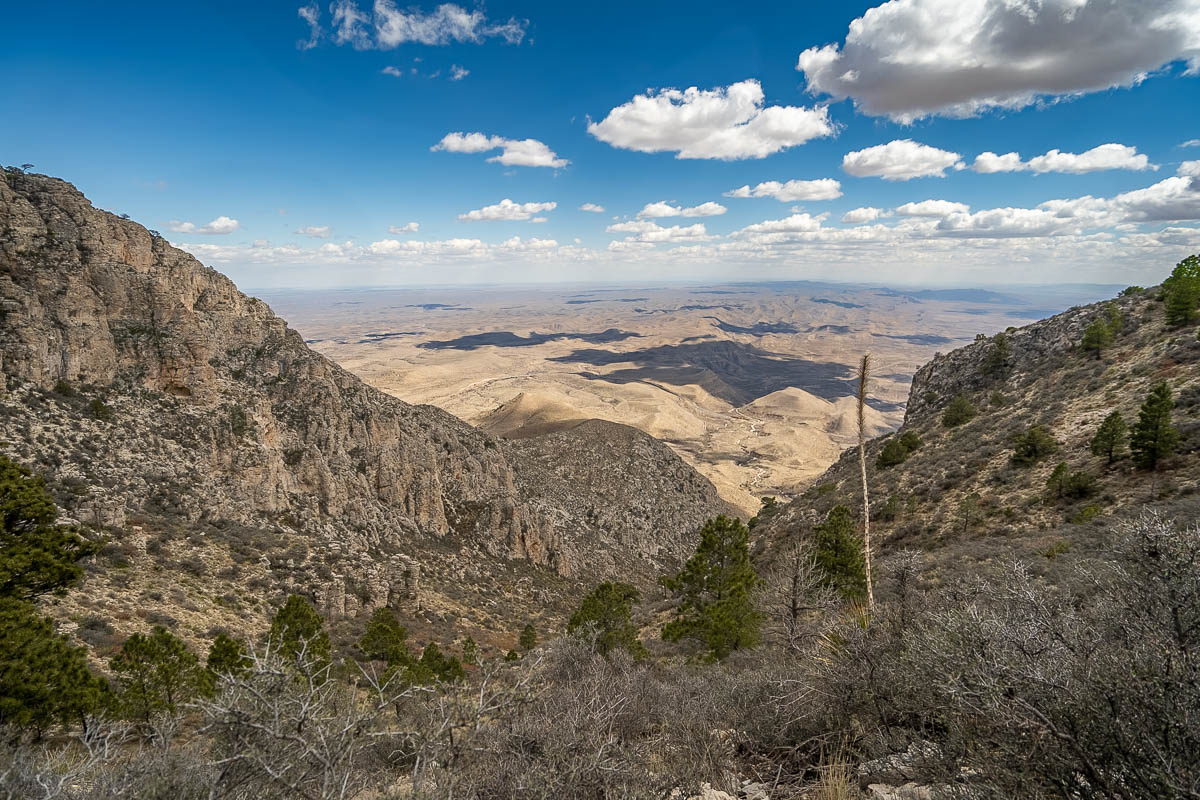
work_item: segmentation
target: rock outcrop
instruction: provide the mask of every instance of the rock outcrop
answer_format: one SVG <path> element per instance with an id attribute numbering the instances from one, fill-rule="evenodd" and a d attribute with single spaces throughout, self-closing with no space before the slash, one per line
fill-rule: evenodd
<path id="1" fill-rule="evenodd" d="M 540 456 L 503 442 L 434 407 L 410 405 L 374 389 L 313 350 L 261 301 L 240 293 L 231 281 L 135 222 L 96 209 L 71 185 L 55 178 L 9 172 L 0 179 L 0 367 L 8 388 L 0 425 L 5 454 L 50 474 L 70 515 L 90 526 L 122 532 L 133 518 L 220 529 L 250 528 L 312 551 L 278 566 L 294 573 L 285 583 L 314 597 L 331 615 L 354 615 L 381 605 L 418 605 L 417 586 L 429 549 L 479 553 L 478 558 L 524 559 L 563 575 L 587 575 L 630 560 L 678 558 L 681 541 L 705 514 L 726 510 L 707 481 L 681 463 L 670 463 L 671 476 L 698 505 L 691 515 L 658 515 L 648 527 L 640 513 L 654 502 L 635 484 L 674 455 L 655 440 L 638 441 L 636 459 L 647 458 L 648 469 L 631 468 L 627 453 L 606 468 L 596 450 L 572 447 L 561 456 L 589 454 L 589 474 L 621 475 L 600 513 L 593 488 L 576 484 L 570 467 L 551 482 L 542 479 L 555 469 Z"/>

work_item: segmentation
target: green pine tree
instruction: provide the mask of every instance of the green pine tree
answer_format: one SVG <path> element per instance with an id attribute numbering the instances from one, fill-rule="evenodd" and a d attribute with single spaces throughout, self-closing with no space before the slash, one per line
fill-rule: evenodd
<path id="1" fill-rule="evenodd" d="M 944 427 L 955 427 L 971 420 L 976 416 L 977 410 L 965 394 L 960 393 L 955 396 L 946 407 L 942 417 Z"/>
<path id="2" fill-rule="evenodd" d="M 520 632 L 518 644 L 521 650 L 527 652 L 533 649 L 537 645 L 538 639 L 537 633 L 532 623 L 527 623 Z"/>
<path id="3" fill-rule="evenodd" d="M 1058 443 L 1046 428 L 1040 425 L 1033 425 L 1024 433 L 1017 437 L 1014 443 L 1014 451 L 1011 457 L 1012 464 L 1023 466 L 1030 466 L 1045 458 L 1058 450 Z"/>
<path id="4" fill-rule="evenodd" d="M 206 668 L 214 678 L 227 675 L 236 677 L 245 674 L 251 665 L 251 660 L 243 644 L 223 633 L 219 633 L 210 647 L 206 662 Z"/>
<path id="5" fill-rule="evenodd" d="M 107 690 L 105 682 L 88 671 L 85 649 L 70 645 L 66 638 L 55 633 L 52 623 L 38 614 L 32 604 L 12 598 L 0 598 L 0 726 L 29 729 L 39 734 L 56 724 L 69 725 L 79 723 L 87 716 L 96 712 Z"/>
<path id="6" fill-rule="evenodd" d="M 570 617 L 567 627 L 568 635 L 587 630 L 594 637 L 597 650 L 602 654 L 607 654 L 616 648 L 625 649 L 639 659 L 647 653 L 638 638 L 638 630 L 632 621 L 632 610 L 641 599 L 637 589 L 630 584 L 615 582 L 603 582 L 596 586 L 583 600 L 580 606 Z"/>
<path id="7" fill-rule="evenodd" d="M 678 602 L 674 619 L 662 628 L 662 638 L 667 641 L 694 640 L 706 646 L 712 659 L 721 659 L 736 650 L 752 647 L 758 642 L 761 619 L 753 601 L 753 594 L 760 584 L 749 558 L 749 531 L 739 520 L 721 515 L 708 521 L 700 531 L 700 541 L 695 553 L 678 574 L 662 579 L 662 583 L 676 594 Z"/>
<path id="8" fill-rule="evenodd" d="M 1118 335 L 1124 330 L 1125 322 L 1124 316 L 1116 302 L 1110 302 L 1106 306 L 1105 313 L 1109 330 L 1114 337 Z"/>
<path id="9" fill-rule="evenodd" d="M 387 608 L 379 608 L 372 613 L 358 646 L 369 659 L 384 661 L 393 666 L 405 663 L 411 659 L 407 641 L 407 629 L 400 624 L 391 610 Z"/>
<path id="10" fill-rule="evenodd" d="M 46 594 L 60 594 L 79 580 L 83 574 L 79 562 L 97 551 L 96 546 L 82 538 L 74 528 L 55 524 L 57 509 L 42 477 L 0 455 L 0 581 L 0 598 L 31 600 Z"/>
<path id="11" fill-rule="evenodd" d="M 1066 496 L 1070 483 L 1070 473 L 1069 466 L 1066 461 L 1058 463 L 1047 480 L 1047 490 L 1054 499 L 1060 499 Z"/>
<path id="12" fill-rule="evenodd" d="M 1177 265 L 1168 279 L 1163 282 L 1166 308 L 1166 317 L 1168 324 L 1176 327 L 1190 324 L 1197 319 L 1197 307 L 1200 303 L 1200 255 L 1190 255 Z"/>
<path id="13" fill-rule="evenodd" d="M 1122 455 L 1125 449 L 1128 432 L 1127 424 L 1119 411 L 1113 411 L 1104 419 L 1094 435 L 1090 443 L 1091 452 L 1095 455 L 1105 457 L 1110 465 Z"/>
<path id="14" fill-rule="evenodd" d="M 199 694 L 207 693 L 211 687 L 211 676 L 200 664 L 198 657 L 190 651 L 182 640 L 162 626 L 155 626 L 150 635 L 136 634 L 127 639 L 117 654 L 110 659 L 109 665 L 116 681 L 118 701 L 125 713 L 132 718 L 148 722 L 155 712 L 162 710 L 174 713 L 184 704 Z"/>
<path id="15" fill-rule="evenodd" d="M 1170 386 L 1164 380 L 1154 387 L 1140 409 L 1138 420 L 1133 426 L 1130 442 L 1130 450 L 1135 464 L 1143 469 L 1154 470 L 1161 461 L 1173 453 L 1179 440 L 1179 433 L 1171 422 L 1171 415 L 1174 405 Z"/>
<path id="16" fill-rule="evenodd" d="M 424 649 L 419 663 L 420 667 L 438 682 L 447 683 L 454 683 L 465 679 L 465 671 L 457 658 L 443 654 L 436 642 L 430 642 Z"/>
<path id="17" fill-rule="evenodd" d="M 38 614 L 32 601 L 46 594 L 62 594 L 83 576 L 79 562 L 97 549 L 71 528 L 54 524 L 58 511 L 43 479 L 0 455 L 0 724 L 31 728 L 39 733 L 54 723 L 71 724 L 96 710 L 105 692 L 106 684 L 88 671 L 84 649 L 72 647 L 65 638 L 56 634 L 52 623 Z"/>
<path id="18" fill-rule="evenodd" d="M 324 629 L 323 621 L 314 607 L 302 596 L 293 594 L 289 596 L 285 604 L 276 614 L 272 620 L 269 637 L 272 647 L 281 655 L 290 660 L 297 659 L 303 651 L 308 660 L 318 667 L 328 664 L 330 660 L 331 648 L 329 637 Z"/>
<path id="19" fill-rule="evenodd" d="M 463 664 L 470 664 L 474 665 L 479 663 L 479 654 L 478 645 L 470 635 L 463 642 L 461 646 L 461 655 Z"/>
<path id="20" fill-rule="evenodd" d="M 1082 348 L 1086 351 L 1094 352 L 1097 358 L 1101 357 L 1102 351 L 1111 345 L 1113 341 L 1113 332 L 1106 318 L 1097 318 L 1085 329 L 1081 343 Z"/>
<path id="21" fill-rule="evenodd" d="M 825 522 L 814 527 L 815 559 L 817 565 L 823 572 L 825 583 L 837 591 L 847 599 L 860 599 L 866 596 L 866 578 L 862 542 L 857 532 L 857 526 L 848 507 L 844 505 L 837 505 L 829 513 Z"/>
<path id="22" fill-rule="evenodd" d="M 1002 332 L 993 337 L 992 344 L 980 367 L 980 373 L 987 377 L 1003 379 L 1008 375 L 1010 369 L 1011 353 L 1011 347 L 1006 334 Z"/>

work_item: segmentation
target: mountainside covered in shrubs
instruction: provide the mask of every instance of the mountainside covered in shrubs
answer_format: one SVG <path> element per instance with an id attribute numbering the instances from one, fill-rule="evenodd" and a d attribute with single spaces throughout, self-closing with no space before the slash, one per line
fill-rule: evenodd
<path id="1" fill-rule="evenodd" d="M 906 549 L 916 549 L 954 574 L 964 574 L 998 559 L 1033 556 L 1043 561 L 1067 554 L 1104 551 L 1107 530 L 1114 520 L 1147 507 L 1194 509 L 1200 484 L 1200 349 L 1195 314 L 1172 317 L 1169 288 L 1130 289 L 1111 301 L 1077 308 L 1021 328 L 1012 328 L 934 359 L 916 372 L 902 428 L 867 444 L 868 478 L 874 551 L 883 559 Z M 763 509 L 754 530 L 766 553 L 795 538 L 806 539 L 840 507 L 859 524 L 863 513 L 857 449 L 848 451 L 796 501 Z"/>

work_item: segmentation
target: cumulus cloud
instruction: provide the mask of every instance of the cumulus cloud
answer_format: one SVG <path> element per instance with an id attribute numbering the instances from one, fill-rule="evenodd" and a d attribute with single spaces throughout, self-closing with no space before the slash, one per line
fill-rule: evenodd
<path id="1" fill-rule="evenodd" d="M 331 230 L 330 226 L 304 226 L 297 229 L 296 233 L 315 238 L 329 238 Z"/>
<path id="2" fill-rule="evenodd" d="M 547 145 L 535 139 L 516 140 L 475 132 L 471 133 L 453 132 L 445 135 L 438 143 L 431 147 L 431 151 L 442 151 L 458 153 L 480 153 L 500 149 L 501 153 L 486 160 L 508 166 L 520 166 L 562 168 L 567 166 L 570 162 L 557 156 Z"/>
<path id="3" fill-rule="evenodd" d="M 1119 144 L 1111 143 L 1101 145 L 1079 154 L 1063 153 L 1056 149 L 1051 150 L 1045 154 L 1030 159 L 1029 168 L 1036 173 L 1057 172 L 1080 174 L 1095 171 L 1122 169 L 1139 171 L 1158 168 L 1150 164 L 1146 155 L 1137 153 L 1136 148 Z"/>
<path id="4" fill-rule="evenodd" d="M 450 81 L 459 81 L 471 74 L 469 70 L 457 64 L 452 64 L 450 70 Z"/>
<path id="5" fill-rule="evenodd" d="M 1200 139 L 1190 139 L 1180 144 L 1179 147 L 1185 148 L 1196 147 L 1200 147 Z"/>
<path id="6" fill-rule="evenodd" d="M 1200 177 L 1178 176 L 1165 179 L 1149 187 L 1120 194 L 1113 199 L 1112 204 L 1122 211 L 1126 218 L 1133 221 L 1171 221 L 1200 219 Z"/>
<path id="7" fill-rule="evenodd" d="M 871 207 L 860 207 L 846 212 L 841 218 L 841 222 L 847 224 L 861 224 L 875 221 L 885 214 L 882 209 Z"/>
<path id="8" fill-rule="evenodd" d="M 956 213 L 966 213 L 970 210 L 968 205 L 957 202 L 931 199 L 919 202 L 909 202 L 896 208 L 895 213 L 900 216 L 911 217 L 943 217 Z"/>
<path id="9" fill-rule="evenodd" d="M 784 183 L 777 181 L 769 181 L 758 184 L 752 188 L 748 185 L 726 192 L 725 196 L 737 198 L 752 198 L 771 197 L 783 202 L 815 201 L 836 199 L 842 196 L 841 183 L 834 179 L 826 178 L 814 180 L 791 180 Z"/>
<path id="10" fill-rule="evenodd" d="M 599 122 L 589 122 L 587 129 L 590 134 L 614 147 L 648 153 L 675 152 L 676 158 L 733 160 L 761 158 L 819 137 L 830 136 L 836 131 L 825 107 L 766 106 L 763 90 L 758 80 L 746 80 L 726 87 L 704 90 L 696 88 L 650 90 L 613 109 Z"/>
<path id="11" fill-rule="evenodd" d="M 986 173 L 1032 171 L 1039 174 L 1053 172 L 1079 174 L 1097 171 L 1122 169 L 1138 171 L 1150 169 L 1156 170 L 1158 166 L 1150 164 L 1147 155 L 1137 153 L 1137 148 L 1109 142 L 1081 153 L 1066 153 L 1053 149 L 1042 155 L 1031 158 L 1028 162 L 1023 161 L 1017 152 L 998 155 L 989 151 L 978 155 L 971 167 L 975 172 Z"/>
<path id="12" fill-rule="evenodd" d="M 332 17 L 330 34 L 335 45 L 349 45 L 359 50 L 378 49 L 394 49 L 403 44 L 412 43 L 436 46 L 458 43 L 479 43 L 491 38 L 499 38 L 510 44 L 518 44 L 525 38 L 528 22 L 514 18 L 502 22 L 488 19 L 481 9 L 469 11 L 454 3 L 442 3 L 428 13 L 414 7 L 404 11 L 398 8 L 393 0 L 375 0 L 370 10 L 364 10 L 353 0 L 336 0 L 330 7 Z M 299 9 L 298 14 L 310 28 L 310 38 L 297 44 L 302 49 L 312 49 L 325 35 L 320 20 L 320 11 L 315 1 Z"/>
<path id="13" fill-rule="evenodd" d="M 404 73 L 398 68 L 389 64 L 381 70 L 381 74 L 383 74 L 395 77 L 402 77 Z"/>
<path id="14" fill-rule="evenodd" d="M 223 235 L 231 233 L 239 229 L 240 225 L 238 220 L 222 215 L 202 226 L 198 226 L 191 222 L 173 220 L 168 222 L 167 226 L 168 232 L 211 235 Z"/>
<path id="15" fill-rule="evenodd" d="M 544 222 L 546 218 L 536 217 L 537 214 L 555 209 L 557 202 L 539 202 L 517 203 L 505 197 L 500 203 L 469 211 L 458 215 L 458 219 L 462 221 L 523 221 Z"/>
<path id="16" fill-rule="evenodd" d="M 687 217 L 706 217 L 726 214 L 727 208 L 719 203 L 710 201 L 691 207 L 673 206 L 663 200 L 647 204 L 636 215 L 640 218 L 658 218 L 682 216 Z"/>
<path id="17" fill-rule="evenodd" d="M 1200 160 L 1194 160 L 1190 161 L 1185 161 L 1180 164 L 1177 170 L 1177 175 L 1183 177 L 1200 178 Z"/>
<path id="18" fill-rule="evenodd" d="M 920 177 L 945 177 L 945 170 L 949 168 L 960 169 L 964 168 L 959 154 L 919 143 L 908 138 L 847 153 L 843 159 L 843 170 L 856 177 L 877 177 L 891 181 L 905 181 Z"/>
<path id="19" fill-rule="evenodd" d="M 970 168 L 979 173 L 989 174 L 1020 171 L 1028 168 L 1016 151 L 1000 155 L 990 151 L 985 151 L 977 156 Z"/>
<path id="20" fill-rule="evenodd" d="M 930 115 L 969 117 L 990 109 L 1020 109 L 1046 97 L 1054 98 L 1135 85 L 1152 72 L 1174 61 L 1185 60 L 1190 73 L 1200 72 L 1200 11 L 1193 0 L 908 0 L 888 0 L 852 22 L 844 42 L 806 49 L 800 54 L 796 68 L 805 75 L 810 92 L 839 99 L 852 98 L 859 111 L 907 123 Z"/>
<path id="21" fill-rule="evenodd" d="M 389 226 L 388 231 L 391 234 L 396 235 L 406 233 L 417 233 L 420 227 L 419 222 L 411 221 L 403 225 L 395 225 Z"/>
<path id="22" fill-rule="evenodd" d="M 587 202 L 579 206 L 579 210 L 582 211 L 594 213 L 604 213 L 606 209 L 604 206 L 598 204 Z"/>
<path id="23" fill-rule="evenodd" d="M 630 243 L 649 244 L 704 241 L 712 239 L 702 222 L 687 226 L 679 226 L 663 227 L 650 220 L 633 220 L 608 226 L 605 232 L 632 234 L 623 241 Z"/>

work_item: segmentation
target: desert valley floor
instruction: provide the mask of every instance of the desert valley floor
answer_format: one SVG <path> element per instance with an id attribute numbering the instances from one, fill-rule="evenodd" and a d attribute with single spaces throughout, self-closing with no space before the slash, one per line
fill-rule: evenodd
<path id="1" fill-rule="evenodd" d="M 751 514 L 764 496 L 790 497 L 816 477 L 855 439 L 853 398 L 856 364 L 869 351 L 874 365 L 867 433 L 871 437 L 901 424 L 912 373 L 937 352 L 953 349 L 983 333 L 989 334 L 1114 294 L 1114 286 L 1030 287 L 1024 290 L 909 290 L 811 283 L 768 283 L 701 286 L 569 286 L 526 288 L 440 288 L 257 292 L 318 350 L 377 387 L 406 401 L 436 405 L 499 436 L 520 437 L 591 417 L 629 424 L 665 441 L 714 483 L 725 499 Z"/>

